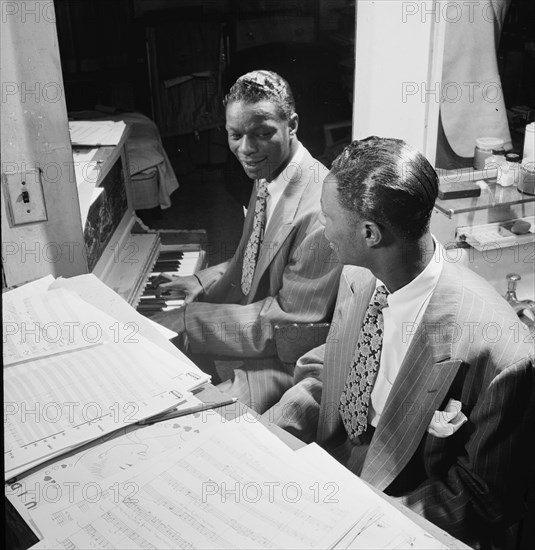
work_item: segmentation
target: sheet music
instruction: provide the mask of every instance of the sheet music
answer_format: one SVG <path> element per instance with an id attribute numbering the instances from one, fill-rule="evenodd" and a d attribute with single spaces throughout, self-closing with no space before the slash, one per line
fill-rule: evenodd
<path id="1" fill-rule="evenodd" d="M 115 320 L 84 301 L 73 292 L 66 290 L 56 290 L 47 292 L 32 292 L 30 296 L 12 291 L 2 294 L 3 310 L 3 339 L 4 349 L 3 353 L 4 365 L 8 366 L 52 355 L 106 343 L 112 341 L 111 333 Z"/>
<path id="2" fill-rule="evenodd" d="M 386 549 L 409 548 L 416 550 L 424 550 L 443 549 L 448 548 L 406 516 L 382 497 L 376 493 L 364 482 L 341 465 L 331 456 L 317 444 L 313 443 L 296 451 L 297 454 L 321 470 L 330 472 L 339 483 L 355 483 L 355 480 L 359 485 L 359 495 L 365 495 L 371 502 L 375 501 L 376 507 L 370 507 L 368 515 L 362 517 L 341 540 L 337 542 L 336 547 L 342 549 L 358 549 L 381 550 Z"/>
<path id="3" fill-rule="evenodd" d="M 80 146 L 113 146 L 118 144 L 126 126 L 123 121 L 114 121 L 99 120 L 95 121 L 69 121 L 69 129 L 72 144 Z"/>
<path id="4" fill-rule="evenodd" d="M 104 345 L 46 358 L 12 368 L 9 376 L 4 376 L 5 444 L 5 475 L 8 479 L 62 452 L 124 426 L 163 412 L 180 402 L 189 391 L 203 381 L 201 375 L 187 363 L 181 362 L 146 340 L 142 345 L 122 342 Z"/>
<path id="5" fill-rule="evenodd" d="M 206 431 L 219 428 L 224 419 L 212 410 L 183 417 L 145 426 L 128 426 L 118 431 L 100 438 L 81 448 L 62 456 L 17 480 L 6 485 L 6 496 L 26 522 L 40 539 L 49 534 L 53 534 L 54 530 L 71 522 L 76 522 L 86 511 L 87 505 L 78 504 L 79 498 L 84 495 L 91 498 L 100 492 L 113 491 L 117 476 L 139 464 L 155 458 L 172 448 L 179 448 Z M 185 406 L 201 405 L 200 401 L 192 396 L 185 402 Z"/>
<path id="6" fill-rule="evenodd" d="M 46 292 L 55 279 L 52 275 L 48 275 L 9 290 L 2 294 L 2 301 L 4 301 L 4 296 L 8 296 L 12 299 L 21 299 L 32 296 L 39 296 Z"/>
<path id="7" fill-rule="evenodd" d="M 147 321 L 167 339 L 169 340 L 174 338 L 174 337 L 178 336 L 178 333 L 173 331 L 162 325 L 154 321 L 147 317 Z"/>
<path id="8" fill-rule="evenodd" d="M 314 469 L 287 447 L 261 424 L 248 415 L 222 425 L 210 433 L 200 434 L 181 449 L 171 449 L 158 459 L 134 468 L 126 475 L 117 477 L 118 495 L 110 495 L 87 507 L 85 515 L 77 521 L 77 526 L 58 529 L 54 535 L 46 538 L 32 548 L 67 548 L 71 549 L 95 547 L 120 548 L 300 548 L 328 548 L 345 533 L 358 518 L 367 515 L 371 505 L 364 494 L 361 498 L 356 484 L 333 485 L 330 473 Z M 120 490 L 128 480 L 129 490 Z"/>
<path id="9" fill-rule="evenodd" d="M 152 323 L 132 307 L 122 298 L 93 274 L 85 274 L 70 278 L 59 278 L 51 285 L 51 289 L 60 288 L 68 289 L 77 293 L 82 299 L 96 307 L 107 312 L 125 326 L 136 326 L 139 330 L 139 334 L 147 338 L 153 343 L 157 345 L 180 360 L 186 362 L 200 374 L 204 374 L 196 365 L 163 336 L 159 330 L 155 329 Z"/>

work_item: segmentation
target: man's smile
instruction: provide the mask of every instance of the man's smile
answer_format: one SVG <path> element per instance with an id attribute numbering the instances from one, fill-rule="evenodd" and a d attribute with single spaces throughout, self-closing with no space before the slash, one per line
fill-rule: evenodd
<path id="1" fill-rule="evenodd" d="M 267 157 L 265 157 L 261 159 L 243 159 L 241 160 L 242 164 L 243 165 L 248 168 L 256 168 L 265 161 Z"/>

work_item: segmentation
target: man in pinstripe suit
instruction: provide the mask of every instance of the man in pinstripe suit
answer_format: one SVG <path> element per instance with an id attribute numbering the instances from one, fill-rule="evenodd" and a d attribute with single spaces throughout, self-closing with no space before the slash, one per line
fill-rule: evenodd
<path id="1" fill-rule="evenodd" d="M 313 157 L 297 139 L 298 119 L 291 90 L 287 82 L 277 74 L 269 71 L 254 71 L 239 78 L 226 97 L 226 125 L 230 149 L 238 159 L 249 177 L 255 180 L 241 240 L 233 257 L 222 264 L 205 269 L 193 277 L 183 277 L 160 287 L 180 289 L 187 294 L 187 305 L 178 311 L 158 314 L 153 319 L 178 332 L 186 334 L 192 353 L 218 360 L 218 366 L 234 361 L 230 377 L 220 387 L 261 413 L 275 403 L 292 384 L 292 375 L 278 358 L 274 338 L 275 324 L 330 321 L 342 268 L 326 240 L 319 220 L 321 187 L 328 170 Z M 259 245 L 258 252 L 250 251 L 252 245 Z M 260 200 L 264 195 L 267 187 L 267 201 Z M 259 213 L 266 217 L 258 222 Z"/>
<path id="2" fill-rule="evenodd" d="M 325 344 L 308 352 L 297 362 L 293 386 L 265 416 L 303 440 L 318 442 L 352 471 L 460 539 L 477 548 L 511 548 L 513 526 L 523 514 L 522 494 L 533 469 L 535 378 L 533 359 L 533 337 L 520 322 L 509 305 L 487 282 L 467 268 L 450 261 L 429 232 L 429 222 L 438 187 L 436 173 L 422 155 L 400 140 L 371 138 L 350 144 L 334 163 L 323 185 L 322 206 L 326 236 L 344 265 L 330 333 Z M 372 295 L 383 285 L 388 292 L 386 306 L 382 310 L 384 325 L 376 378 L 372 379 L 363 432 L 353 438 L 351 414 L 347 419 L 347 386 L 351 369 L 356 368 L 355 350 Z"/>

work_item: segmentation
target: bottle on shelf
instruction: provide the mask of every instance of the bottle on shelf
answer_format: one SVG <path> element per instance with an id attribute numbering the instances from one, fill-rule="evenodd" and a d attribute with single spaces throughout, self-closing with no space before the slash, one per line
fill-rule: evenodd
<path id="1" fill-rule="evenodd" d="M 484 164 L 484 169 L 487 173 L 491 170 L 496 170 L 496 176 L 485 176 L 484 178 L 487 182 L 492 183 L 496 182 L 502 169 L 506 162 L 506 154 L 503 146 L 492 149 L 492 154 L 485 159 Z"/>
<path id="2" fill-rule="evenodd" d="M 519 155 L 515 153 L 507 153 L 505 156 L 505 162 L 501 166 L 497 174 L 497 183 L 503 187 L 508 187 L 518 184 L 520 177 L 520 165 L 521 159 Z"/>
<path id="3" fill-rule="evenodd" d="M 531 122 L 530 124 L 526 125 L 523 154 L 522 162 L 520 166 L 519 181 L 516 188 L 521 192 L 526 194 L 535 195 L 535 122 Z"/>

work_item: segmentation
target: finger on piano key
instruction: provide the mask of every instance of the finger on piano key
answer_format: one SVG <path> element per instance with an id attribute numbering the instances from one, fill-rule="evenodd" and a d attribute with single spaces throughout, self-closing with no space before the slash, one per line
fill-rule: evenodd
<path id="1" fill-rule="evenodd" d="M 143 289 L 142 294 L 139 299 L 138 311 L 147 316 L 152 315 L 159 311 L 171 311 L 183 307 L 185 295 L 183 291 L 173 288 L 163 289 L 159 286 L 165 282 L 170 282 L 179 277 L 186 277 L 194 274 L 199 261 L 200 253 L 199 251 L 184 252 L 183 250 L 163 249 L 159 253 L 155 263 Z"/>

